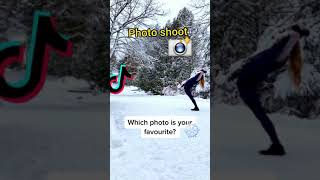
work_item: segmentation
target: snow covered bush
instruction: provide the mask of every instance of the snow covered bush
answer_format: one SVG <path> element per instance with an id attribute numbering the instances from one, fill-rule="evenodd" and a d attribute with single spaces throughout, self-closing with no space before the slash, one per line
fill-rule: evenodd
<path id="1" fill-rule="evenodd" d="M 169 86 L 165 87 L 164 87 L 162 91 L 162 94 L 168 96 L 173 96 L 177 94 L 177 88 Z"/>
<path id="2" fill-rule="evenodd" d="M 205 82 L 204 87 L 203 89 L 200 85 L 197 85 L 195 89 L 196 94 L 200 96 L 200 97 L 205 99 L 209 98 L 210 94 L 210 84 L 207 82 Z"/>
<path id="3" fill-rule="evenodd" d="M 157 78 L 157 74 L 152 68 L 144 67 L 139 69 L 139 71 L 143 73 L 138 73 L 138 75 L 134 81 L 134 85 L 135 85 L 140 88 L 146 92 L 150 92 L 154 94 L 158 95 L 162 93 L 163 83 L 161 79 Z"/>
<path id="4" fill-rule="evenodd" d="M 285 100 L 285 105 L 288 107 L 287 112 L 291 114 L 294 114 L 301 117 L 307 117 L 314 118 L 320 114 L 318 107 L 318 103 L 320 99 L 320 74 L 315 68 L 315 67 L 309 64 L 305 64 L 303 68 L 302 75 L 302 81 L 300 87 L 297 89 L 293 87 L 292 83 L 289 78 L 289 75 L 287 71 L 280 75 L 277 80 L 274 84 L 275 90 L 275 96 Z"/>

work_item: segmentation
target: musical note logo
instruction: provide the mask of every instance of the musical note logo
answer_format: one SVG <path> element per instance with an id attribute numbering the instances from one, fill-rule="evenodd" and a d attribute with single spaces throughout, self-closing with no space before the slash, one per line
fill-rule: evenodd
<path id="1" fill-rule="evenodd" d="M 131 79 L 132 81 L 133 77 L 127 70 L 126 66 L 123 63 L 120 67 L 120 70 L 118 75 L 111 75 L 110 78 L 109 87 L 110 85 L 110 92 L 113 94 L 118 94 L 123 91 L 126 81 L 127 77 L 130 81 Z M 117 86 L 116 87 L 112 87 L 113 82 L 114 83 L 117 82 Z"/>
<path id="2" fill-rule="evenodd" d="M 44 84 L 46 78 L 48 67 L 48 63 L 51 51 L 54 50 L 58 55 L 62 56 L 71 57 L 72 53 L 72 43 L 64 36 L 56 31 L 56 23 L 55 18 L 51 16 L 49 12 L 44 12 L 36 11 L 34 16 L 33 23 L 30 46 L 27 48 L 26 69 L 24 79 L 17 82 L 7 82 L 4 77 L 5 69 L 14 62 L 22 63 L 26 47 L 19 42 L 9 42 L 0 44 L 0 99 L 14 103 L 21 103 L 29 101 L 37 95 L 41 90 Z"/>

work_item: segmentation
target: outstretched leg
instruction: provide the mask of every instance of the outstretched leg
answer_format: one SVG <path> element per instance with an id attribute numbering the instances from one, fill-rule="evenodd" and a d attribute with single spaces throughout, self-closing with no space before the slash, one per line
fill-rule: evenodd
<path id="1" fill-rule="evenodd" d="M 195 100 L 192 95 L 191 91 L 191 87 L 187 86 L 184 86 L 185 93 L 186 93 L 191 100 L 195 107 L 193 108 L 195 109 L 190 109 L 194 111 L 199 111 L 199 109 Z"/>

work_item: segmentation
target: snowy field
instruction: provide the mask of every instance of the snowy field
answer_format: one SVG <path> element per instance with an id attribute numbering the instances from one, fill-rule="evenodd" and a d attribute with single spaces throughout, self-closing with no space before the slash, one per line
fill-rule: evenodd
<path id="1" fill-rule="evenodd" d="M 209 100 L 195 98 L 201 111 L 197 112 L 189 111 L 193 107 L 192 103 L 187 96 L 149 96 L 142 92 L 138 91 L 133 87 L 125 87 L 124 92 L 118 95 L 111 95 L 111 120 L 110 124 L 111 130 L 111 138 L 110 142 L 111 150 L 111 180 L 210 180 L 210 104 Z M 170 115 L 181 116 L 196 116 L 198 121 L 197 124 L 200 130 L 197 136 L 193 138 L 189 138 L 182 129 L 181 133 L 181 137 L 176 139 L 142 139 L 140 136 L 140 130 L 136 129 L 124 129 L 124 116 L 143 116 L 162 116 Z"/>
<path id="2" fill-rule="evenodd" d="M 196 99 L 200 108 L 199 112 L 191 112 L 192 104 L 187 96 L 151 96 L 137 90 L 133 87 L 125 87 L 124 92 L 118 95 L 111 95 L 111 117 L 110 121 L 111 133 L 111 180 L 208 180 L 210 175 L 209 171 L 210 123 L 213 123 L 212 136 L 214 143 L 213 172 L 212 176 L 218 180 L 299 180 L 303 179 L 312 180 L 319 180 L 320 150 L 320 119 L 311 120 L 299 119 L 295 117 L 278 114 L 271 115 L 288 154 L 283 157 L 265 157 L 257 154 L 258 150 L 266 148 L 269 144 L 267 136 L 249 110 L 243 106 L 229 106 L 221 104 L 213 104 L 214 113 L 210 115 L 210 104 L 208 100 Z M 108 179 L 104 177 L 105 159 L 105 142 L 107 134 L 106 129 L 106 99 L 105 94 L 95 96 L 85 93 L 68 93 L 69 89 L 86 89 L 86 83 L 70 78 L 64 80 L 48 77 L 43 91 L 29 103 L 16 105 L 0 101 L 0 180 L 53 180 L 76 179 L 80 180 L 95 179 Z M 182 130 L 180 139 L 141 139 L 139 130 L 125 129 L 123 120 L 126 115 L 184 115 L 196 116 L 198 120 L 199 134 L 194 138 L 188 138 Z M 15 78 L 15 72 L 10 78 Z"/>
<path id="3" fill-rule="evenodd" d="M 269 147 L 269 142 L 265 133 L 259 123 L 252 114 L 247 107 L 241 106 L 229 106 L 222 104 L 213 104 L 214 113 L 210 116 L 214 118 L 213 124 L 214 158 L 214 171 L 213 175 L 215 179 L 220 180 L 300 180 L 304 179 L 309 180 L 319 180 L 320 154 L 320 119 L 311 120 L 299 119 L 295 117 L 277 114 L 271 114 L 270 117 L 274 122 L 288 154 L 283 157 L 268 157 L 258 155 L 257 151 Z"/>
<path id="4" fill-rule="evenodd" d="M 106 179 L 105 175 L 106 141 L 107 134 L 106 127 L 106 118 L 108 115 L 106 111 L 106 95 L 94 96 L 90 94 L 69 93 L 67 90 L 72 89 L 84 89 L 87 83 L 71 78 L 67 78 L 63 80 L 48 77 L 46 82 L 44 88 L 36 98 L 29 102 L 24 104 L 12 104 L 2 101 L 0 103 L 0 180 L 66 180 L 75 179 L 79 180 L 98 179 Z M 24 74 L 13 72 L 9 72 L 8 79 L 19 79 Z"/>

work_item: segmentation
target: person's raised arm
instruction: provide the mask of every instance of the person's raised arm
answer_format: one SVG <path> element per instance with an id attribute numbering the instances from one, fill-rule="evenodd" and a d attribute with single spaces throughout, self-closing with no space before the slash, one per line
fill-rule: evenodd
<path id="1" fill-rule="evenodd" d="M 296 43 L 298 43 L 300 36 L 299 34 L 295 32 L 292 32 L 288 35 L 290 36 L 289 40 L 285 46 L 279 57 L 277 59 L 278 63 L 279 62 L 286 60 Z"/>
<path id="2" fill-rule="evenodd" d="M 198 73 L 200 73 L 197 79 L 197 81 L 201 81 L 200 80 L 204 74 L 205 73 L 201 71 Z"/>

